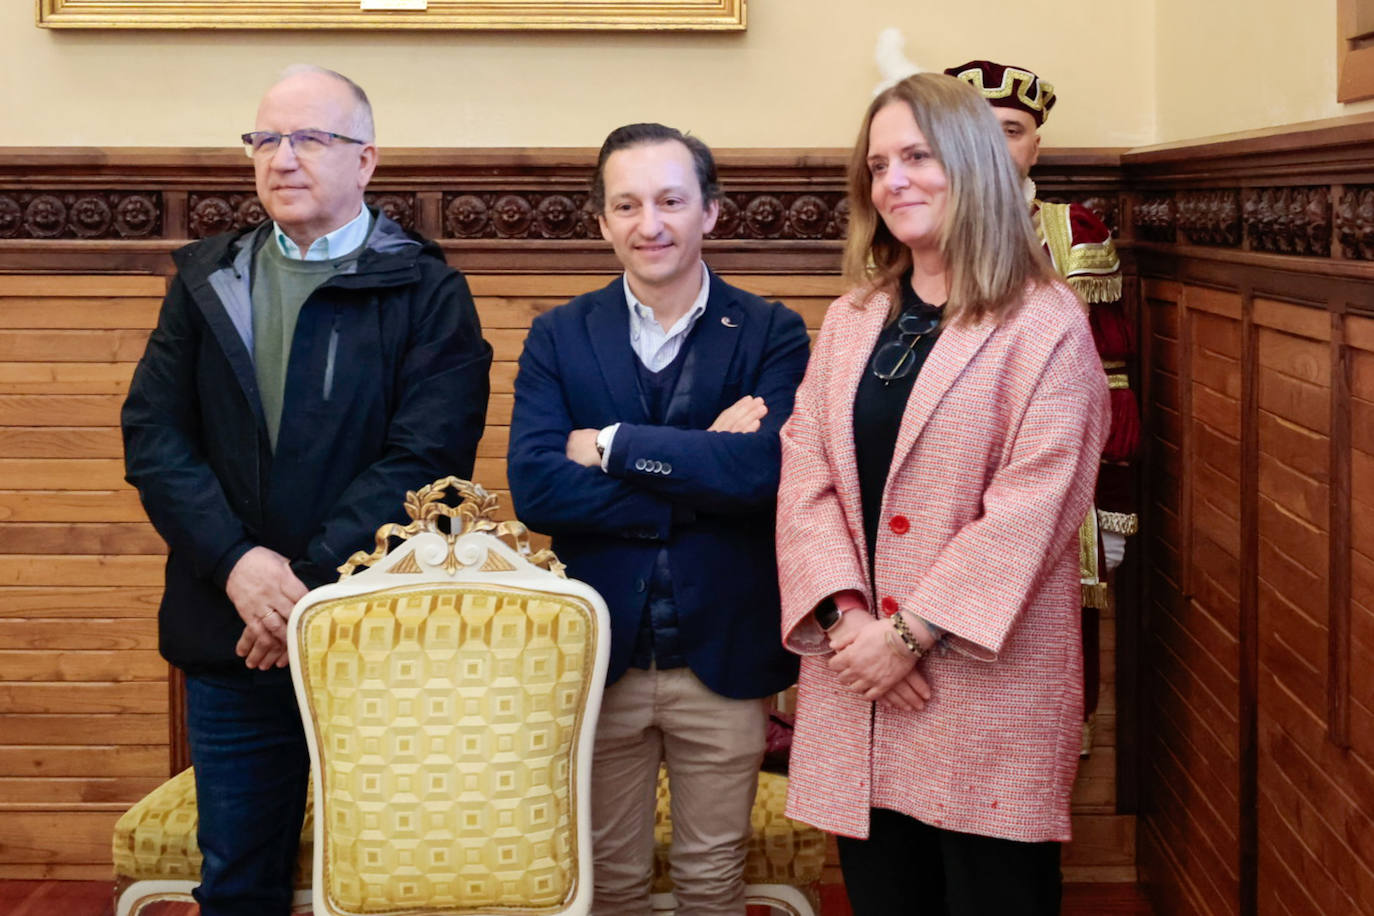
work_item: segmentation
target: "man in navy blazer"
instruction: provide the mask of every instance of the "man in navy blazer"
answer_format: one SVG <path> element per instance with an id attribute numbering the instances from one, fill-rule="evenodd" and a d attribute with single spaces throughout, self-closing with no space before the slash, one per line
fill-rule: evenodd
<path id="1" fill-rule="evenodd" d="M 520 360 L 509 448 L 509 480 L 517 515 L 534 529 L 548 533 L 571 574 L 598 589 L 611 611 L 611 662 L 594 757 L 592 803 L 595 845 L 595 910 L 598 915 L 648 913 L 656 779 L 661 761 L 667 763 L 673 800 L 672 873 L 680 916 L 744 913 L 743 869 L 752 803 L 766 734 L 766 698 L 794 682 L 798 662 L 781 648 L 773 514 L 780 464 L 779 429 L 787 419 L 807 361 L 808 335 L 797 313 L 728 285 L 704 266 L 700 250 L 718 215 L 720 191 L 712 154 L 701 141 L 659 124 L 635 124 L 614 130 L 602 147 L 591 191 L 602 231 L 625 269 L 624 276 L 535 319 Z"/>

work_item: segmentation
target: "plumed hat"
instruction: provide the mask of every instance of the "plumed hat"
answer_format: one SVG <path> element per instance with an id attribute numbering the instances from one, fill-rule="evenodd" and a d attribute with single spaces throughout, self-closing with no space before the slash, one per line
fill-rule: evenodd
<path id="1" fill-rule="evenodd" d="M 983 60 L 975 60 L 943 71 L 948 75 L 967 81 L 996 107 L 1014 108 L 1028 113 L 1035 118 L 1037 126 L 1043 125 L 1056 100 L 1054 86 L 1027 69 Z"/>
<path id="2" fill-rule="evenodd" d="M 874 89 L 875 96 L 906 78 L 915 74 L 922 72 L 922 68 L 905 56 L 905 37 L 896 27 L 890 27 L 880 31 L 875 48 L 875 58 L 882 80 Z"/>

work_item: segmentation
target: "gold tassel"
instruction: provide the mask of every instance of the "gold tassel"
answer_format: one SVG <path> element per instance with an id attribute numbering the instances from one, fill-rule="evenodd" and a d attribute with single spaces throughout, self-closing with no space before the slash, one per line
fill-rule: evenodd
<path id="1" fill-rule="evenodd" d="M 1110 610 L 1110 601 L 1109 588 L 1106 583 L 1098 582 L 1099 583 L 1081 585 L 1081 606 L 1103 610 Z"/>
<path id="2" fill-rule="evenodd" d="M 1069 284 L 1087 303 L 1104 303 L 1115 302 L 1121 298 L 1123 288 L 1121 274 L 1116 274 L 1109 276 L 1074 276 L 1066 279 Z"/>

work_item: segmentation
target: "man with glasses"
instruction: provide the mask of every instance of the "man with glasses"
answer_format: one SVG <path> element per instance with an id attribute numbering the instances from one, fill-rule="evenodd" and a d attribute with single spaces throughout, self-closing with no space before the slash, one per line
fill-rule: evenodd
<path id="1" fill-rule="evenodd" d="M 447 266 L 438 247 L 409 234 L 380 212 L 364 206 L 364 192 L 377 161 L 371 109 L 361 88 L 332 70 L 293 66 L 263 97 L 254 130 L 242 136 L 269 221 L 259 227 L 199 241 L 175 253 L 177 271 L 122 411 L 127 474 L 169 550 L 159 624 L 160 652 L 186 674 L 187 728 L 196 775 L 202 874 L 196 895 L 203 916 L 288 914 L 303 807 L 309 759 L 287 666 L 286 618 L 308 589 L 337 579 L 336 569 L 354 550 L 371 548 L 376 527 L 392 518 L 402 494 L 447 474 L 470 477 L 485 418 L 490 355 L 463 275 Z"/>

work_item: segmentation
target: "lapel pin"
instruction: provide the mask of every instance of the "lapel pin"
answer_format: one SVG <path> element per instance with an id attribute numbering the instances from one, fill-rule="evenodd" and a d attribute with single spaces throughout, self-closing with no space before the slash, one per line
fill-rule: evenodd
<path id="1" fill-rule="evenodd" d="M 729 316 L 722 316 L 721 321 L 722 325 L 728 328 L 737 328 L 738 324 Z"/>

